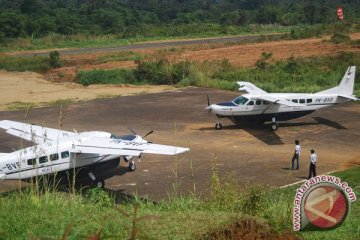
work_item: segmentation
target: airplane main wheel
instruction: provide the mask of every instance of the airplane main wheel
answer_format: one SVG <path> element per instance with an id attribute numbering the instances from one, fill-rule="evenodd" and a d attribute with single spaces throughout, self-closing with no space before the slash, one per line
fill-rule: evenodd
<path id="1" fill-rule="evenodd" d="M 215 126 L 216 131 L 217 130 L 221 130 L 222 128 L 222 124 L 220 123 L 216 123 Z"/>
<path id="2" fill-rule="evenodd" d="M 130 162 L 129 165 L 128 170 L 130 171 L 128 172 L 132 172 L 135 171 L 136 167 L 135 163 L 134 162 Z"/>
<path id="3" fill-rule="evenodd" d="M 271 129 L 272 131 L 276 131 L 278 128 L 278 124 L 276 123 L 271 123 Z"/>
<path id="4" fill-rule="evenodd" d="M 94 186 L 100 188 L 104 188 L 105 184 L 104 180 L 100 180 L 102 179 L 98 180 L 95 180 L 94 182 Z"/>

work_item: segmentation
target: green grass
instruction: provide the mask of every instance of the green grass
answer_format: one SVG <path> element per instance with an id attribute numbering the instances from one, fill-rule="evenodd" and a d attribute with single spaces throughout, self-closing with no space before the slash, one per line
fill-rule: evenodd
<path id="1" fill-rule="evenodd" d="M 108 55 L 99 57 L 97 60 L 98 63 L 104 63 L 114 61 L 138 61 L 143 59 L 147 56 L 144 54 L 138 53 L 130 51 L 125 51 L 123 52 L 122 52 L 115 54 Z"/>
<path id="2" fill-rule="evenodd" d="M 138 81 L 135 77 L 132 70 L 124 69 L 113 69 L 111 70 L 96 70 L 84 71 L 82 70 L 77 73 L 76 78 L 77 82 L 78 82 L 83 85 L 86 86 L 93 84 L 138 84 L 142 83 Z"/>
<path id="3" fill-rule="evenodd" d="M 26 57 L 6 56 L 0 56 L 0 69 L 4 69 L 8 71 L 22 71 L 20 72 L 27 71 L 39 72 L 43 73 L 52 68 L 49 61 L 49 57 L 37 56 Z"/>
<path id="4" fill-rule="evenodd" d="M 275 232 L 282 233 L 292 229 L 292 209 L 294 196 L 297 186 L 281 189 L 270 189 L 265 186 L 248 184 L 241 192 L 238 184 L 230 173 L 223 177 L 219 177 L 216 169 L 213 169 L 209 198 L 201 199 L 195 195 L 181 196 L 174 194 L 169 194 L 169 199 L 165 199 L 154 204 L 150 201 L 136 197 L 120 204 L 114 204 L 112 196 L 100 189 L 93 189 L 84 194 L 47 191 L 40 193 L 33 187 L 21 192 L 4 193 L 0 195 L 0 239 L 20 239 L 52 237 L 52 239 L 59 239 L 65 234 L 70 239 L 83 239 L 99 232 L 101 239 L 123 239 L 131 237 L 132 224 L 135 223 L 139 239 L 205 239 L 208 234 L 219 229 L 223 229 L 227 226 L 242 219 L 257 219 L 256 221 L 269 224 Z M 351 204 L 351 211 L 347 220 L 336 229 L 323 231 L 302 231 L 296 234 L 305 239 L 359 239 L 360 213 L 360 200 Z M 353 188 L 356 194 L 360 197 L 360 167 L 358 166 L 347 170 L 333 174 L 339 177 Z"/>
<path id="5" fill-rule="evenodd" d="M 33 103 L 25 102 L 14 102 L 12 103 L 6 105 L 6 106 L 8 110 L 24 110 L 30 108 L 28 107 L 33 107 L 34 105 Z"/>

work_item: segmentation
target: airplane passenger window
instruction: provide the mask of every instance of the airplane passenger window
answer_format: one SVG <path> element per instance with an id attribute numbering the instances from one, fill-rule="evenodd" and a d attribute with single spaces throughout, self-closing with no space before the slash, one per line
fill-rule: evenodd
<path id="1" fill-rule="evenodd" d="M 256 100 L 256 105 L 261 105 L 261 100 Z"/>
<path id="2" fill-rule="evenodd" d="M 34 158 L 30 159 L 28 159 L 27 162 L 28 165 L 36 165 L 36 159 Z"/>
<path id="3" fill-rule="evenodd" d="M 312 103 L 312 99 L 307 99 L 307 103 Z"/>
<path id="4" fill-rule="evenodd" d="M 246 105 L 254 105 L 254 101 L 248 101 L 250 102 Z"/>
<path id="5" fill-rule="evenodd" d="M 39 164 L 47 162 L 48 160 L 47 156 L 41 156 L 43 157 L 39 157 Z"/>
<path id="6" fill-rule="evenodd" d="M 67 151 L 63 151 L 65 152 L 61 152 L 61 157 L 62 159 L 65 158 L 69 157 L 69 152 Z"/>
<path id="7" fill-rule="evenodd" d="M 298 103 L 298 99 L 292 99 L 292 102 L 297 103 Z"/>
<path id="8" fill-rule="evenodd" d="M 267 101 L 263 101 L 264 106 L 265 105 L 268 105 L 270 103 Z"/>
<path id="9" fill-rule="evenodd" d="M 239 105 L 244 105 L 248 100 L 248 99 L 242 96 L 238 96 L 240 97 L 235 98 L 233 101 L 234 104 Z"/>
<path id="10" fill-rule="evenodd" d="M 53 161 L 60 159 L 59 158 L 58 154 L 57 153 L 55 154 L 51 154 L 50 156 L 50 160 Z"/>
<path id="11" fill-rule="evenodd" d="M 300 99 L 300 103 L 305 103 L 305 99 Z"/>

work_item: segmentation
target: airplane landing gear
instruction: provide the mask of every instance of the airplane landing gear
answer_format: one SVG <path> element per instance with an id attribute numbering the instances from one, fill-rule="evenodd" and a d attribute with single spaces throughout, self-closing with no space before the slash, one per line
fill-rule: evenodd
<path id="1" fill-rule="evenodd" d="M 92 180 L 93 182 L 93 186 L 101 188 L 104 188 L 105 184 L 104 180 L 100 179 L 96 179 L 96 178 L 92 172 L 90 171 L 89 170 L 88 174 Z"/>
<path id="2" fill-rule="evenodd" d="M 129 172 L 132 172 L 136 170 L 136 167 L 135 162 L 131 161 L 130 162 L 128 168 Z"/>
<path id="3" fill-rule="evenodd" d="M 222 128 L 222 123 L 221 125 L 220 120 L 218 120 L 218 121 L 215 125 L 215 129 L 217 130 L 221 130 Z"/>
<path id="4" fill-rule="evenodd" d="M 220 123 L 216 123 L 215 126 L 216 131 L 217 130 L 221 130 L 222 128 L 222 124 Z"/>
<path id="5" fill-rule="evenodd" d="M 276 131 L 278 128 L 278 123 L 276 123 L 276 121 L 275 117 L 272 118 L 271 129 L 272 131 Z"/>

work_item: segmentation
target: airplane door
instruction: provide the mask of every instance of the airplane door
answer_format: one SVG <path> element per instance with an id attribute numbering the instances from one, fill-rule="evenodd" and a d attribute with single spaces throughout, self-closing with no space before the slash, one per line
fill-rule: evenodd
<path id="1" fill-rule="evenodd" d="M 256 101 L 250 100 L 247 104 L 243 106 L 243 111 L 247 112 L 252 111 L 254 110 L 255 102 Z"/>

